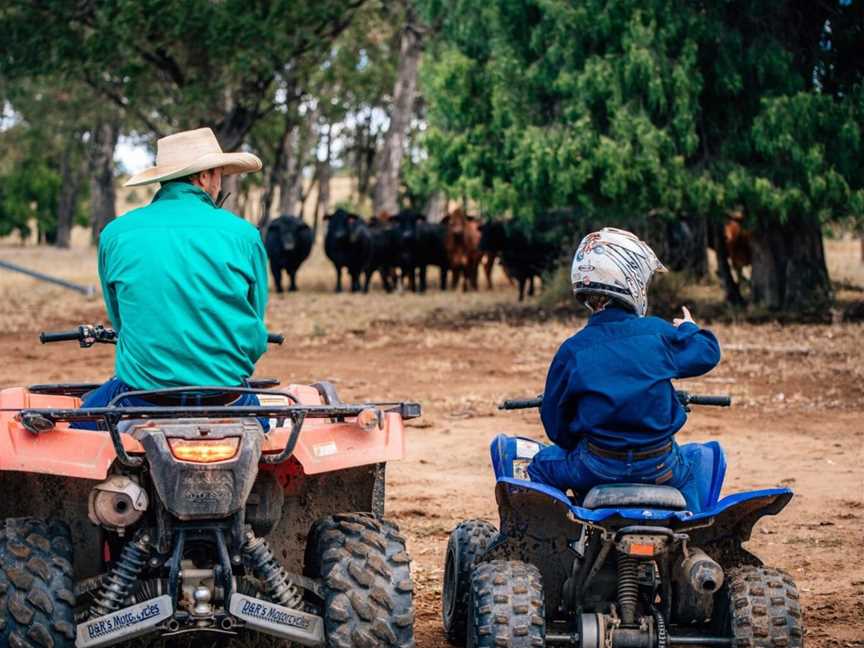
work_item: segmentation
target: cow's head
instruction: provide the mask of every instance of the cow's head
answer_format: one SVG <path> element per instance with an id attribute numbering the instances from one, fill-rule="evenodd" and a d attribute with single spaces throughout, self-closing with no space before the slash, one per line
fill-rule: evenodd
<path id="1" fill-rule="evenodd" d="M 328 230 L 327 235 L 337 242 L 346 242 L 355 243 L 365 224 L 359 215 L 349 212 L 339 207 L 333 214 L 327 215 L 323 219 L 328 222 Z"/>
<path id="2" fill-rule="evenodd" d="M 298 245 L 298 236 L 300 231 L 305 225 L 301 219 L 288 215 L 283 215 L 274 223 L 278 228 L 280 239 L 282 249 L 287 252 L 293 251 Z"/>

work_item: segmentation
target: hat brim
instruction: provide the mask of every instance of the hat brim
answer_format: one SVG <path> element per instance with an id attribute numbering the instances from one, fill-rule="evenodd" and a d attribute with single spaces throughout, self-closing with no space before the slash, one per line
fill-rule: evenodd
<path id="1" fill-rule="evenodd" d="M 256 156 L 249 153 L 237 152 L 235 153 L 213 153 L 205 155 L 184 166 L 155 166 L 133 175 L 124 185 L 128 187 L 168 181 L 211 169 L 223 168 L 223 176 L 261 171 L 263 162 Z"/>

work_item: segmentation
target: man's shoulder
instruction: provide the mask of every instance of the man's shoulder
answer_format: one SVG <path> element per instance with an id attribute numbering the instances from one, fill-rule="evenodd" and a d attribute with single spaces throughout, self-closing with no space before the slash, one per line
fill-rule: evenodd
<path id="1" fill-rule="evenodd" d="M 259 230 L 250 222 L 230 211 L 222 208 L 215 208 L 215 217 L 219 219 L 219 224 L 251 240 L 260 239 Z"/>
<path id="2" fill-rule="evenodd" d="M 115 218 L 104 227 L 99 236 L 100 244 L 105 243 L 123 232 L 133 228 L 147 216 L 146 213 L 153 205 L 147 205 L 130 210 Z"/>

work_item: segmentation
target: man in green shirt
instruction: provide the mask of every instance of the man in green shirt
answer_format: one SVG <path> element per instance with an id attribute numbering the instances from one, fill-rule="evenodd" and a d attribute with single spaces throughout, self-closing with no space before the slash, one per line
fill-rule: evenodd
<path id="1" fill-rule="evenodd" d="M 99 273 L 108 316 L 118 334 L 115 364 L 116 376 L 86 397 L 84 406 L 101 406 L 126 391 L 199 385 L 235 387 L 244 385 L 268 345 L 264 318 L 268 298 L 267 257 L 257 228 L 216 204 L 223 175 L 261 170 L 261 160 L 249 153 L 223 153 L 212 131 L 206 128 L 171 135 L 157 141 L 157 165 L 130 178 L 127 187 L 160 182 L 161 187 L 149 205 L 129 212 L 106 226 L 99 240 Z M 237 405 L 258 403 L 251 395 L 233 401 Z M 124 404 L 141 405 L 129 397 Z"/>

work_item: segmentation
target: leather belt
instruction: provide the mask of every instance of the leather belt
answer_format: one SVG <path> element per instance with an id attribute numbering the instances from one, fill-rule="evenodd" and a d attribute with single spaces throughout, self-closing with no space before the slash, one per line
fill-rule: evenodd
<path id="1" fill-rule="evenodd" d="M 152 404 L 158 406 L 220 406 L 229 405 L 237 401 L 242 394 L 228 392 L 216 393 L 206 393 L 196 394 L 192 392 L 188 392 L 181 394 L 160 394 L 148 395 L 142 399 Z"/>
<path id="2" fill-rule="evenodd" d="M 615 451 L 605 449 L 588 442 L 588 450 L 594 455 L 609 459 L 638 461 L 662 457 L 669 453 L 673 448 L 671 441 L 656 449 L 645 451 Z"/>

